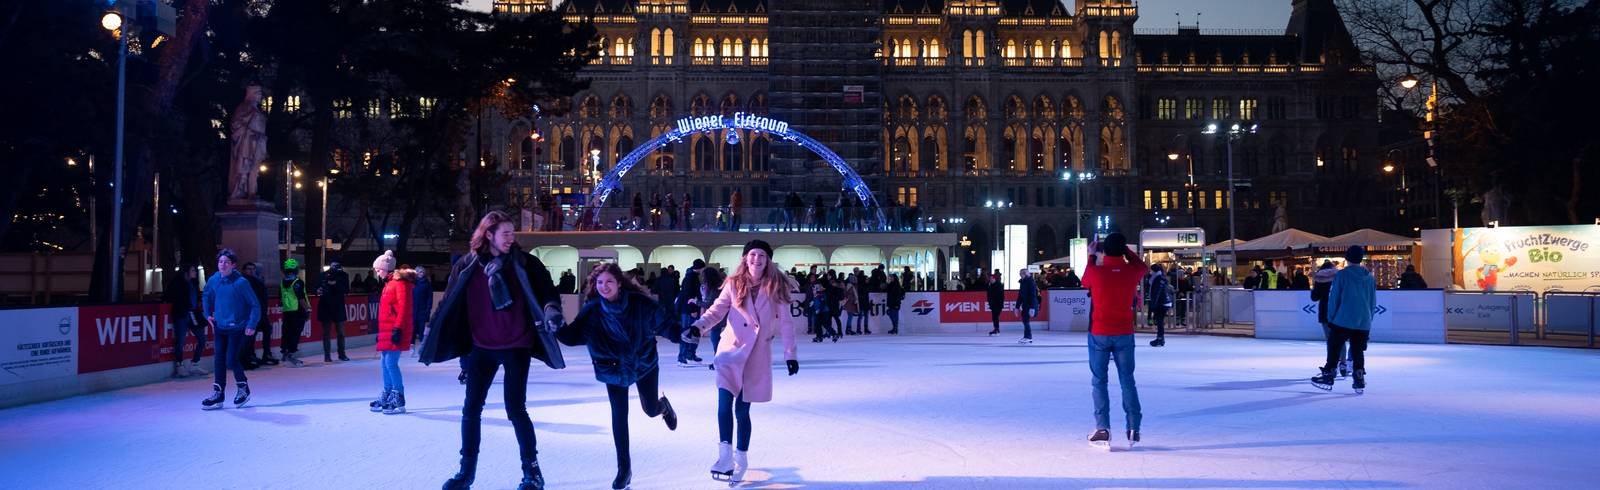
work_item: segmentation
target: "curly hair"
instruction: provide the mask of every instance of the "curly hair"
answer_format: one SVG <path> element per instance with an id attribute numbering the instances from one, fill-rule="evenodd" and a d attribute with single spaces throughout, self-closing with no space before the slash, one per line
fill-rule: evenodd
<path id="1" fill-rule="evenodd" d="M 488 249 L 491 245 L 494 229 L 503 223 L 512 223 L 510 215 L 502 211 L 497 210 L 488 212 L 481 220 L 470 238 L 469 247 L 473 252 L 485 255 L 490 254 Z"/>
<path id="2" fill-rule="evenodd" d="M 617 264 L 610 262 L 604 262 L 595 265 L 586 279 L 583 297 L 586 301 L 600 297 L 596 287 L 598 276 L 603 273 L 611 274 L 617 281 L 621 290 L 625 292 L 632 291 L 655 300 L 655 296 L 642 286 L 632 277 L 623 273 Z"/>

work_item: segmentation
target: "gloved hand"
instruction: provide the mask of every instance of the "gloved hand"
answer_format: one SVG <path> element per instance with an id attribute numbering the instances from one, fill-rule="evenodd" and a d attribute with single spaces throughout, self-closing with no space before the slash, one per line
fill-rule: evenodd
<path id="1" fill-rule="evenodd" d="M 680 342 L 687 344 L 698 344 L 697 337 L 695 334 L 696 330 L 693 328 L 685 328 L 680 336 Z"/>
<path id="2" fill-rule="evenodd" d="M 396 328 L 391 331 L 390 340 L 392 345 L 397 345 L 401 344 L 402 340 L 402 331 L 400 328 Z"/>
<path id="3" fill-rule="evenodd" d="M 561 311 L 553 305 L 546 305 L 544 309 L 544 326 L 546 331 L 551 333 L 555 332 L 564 325 L 564 317 Z"/>
<path id="4" fill-rule="evenodd" d="M 798 372 L 799 368 L 799 364 L 797 360 L 787 360 L 786 363 L 787 367 L 788 375 L 793 376 Z"/>

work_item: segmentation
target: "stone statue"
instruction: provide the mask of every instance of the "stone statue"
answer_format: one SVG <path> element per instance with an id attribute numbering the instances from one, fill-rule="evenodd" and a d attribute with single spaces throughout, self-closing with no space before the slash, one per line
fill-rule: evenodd
<path id="1" fill-rule="evenodd" d="M 1494 222 L 1499 222 L 1497 226 L 1508 226 L 1509 224 L 1506 220 L 1506 213 L 1510 203 L 1510 198 L 1498 184 L 1481 195 L 1483 206 L 1480 216 L 1484 225 Z"/>
<path id="2" fill-rule="evenodd" d="M 244 98 L 235 109 L 231 123 L 232 148 L 229 179 L 230 199 L 244 200 L 255 199 L 257 192 L 256 184 L 259 167 L 267 156 L 266 143 L 266 115 L 258 108 L 262 97 L 260 85 L 252 83 L 245 88 Z"/>
<path id="3" fill-rule="evenodd" d="M 1279 200 L 1276 204 L 1276 208 L 1273 221 L 1272 233 L 1277 233 L 1289 229 L 1286 202 Z"/>

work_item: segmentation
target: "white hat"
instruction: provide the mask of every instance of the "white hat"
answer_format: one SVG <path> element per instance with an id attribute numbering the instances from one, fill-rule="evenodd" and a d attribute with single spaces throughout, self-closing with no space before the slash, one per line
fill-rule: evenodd
<path id="1" fill-rule="evenodd" d="M 382 255 L 378 256 L 373 262 L 372 267 L 375 270 L 379 270 L 392 271 L 396 269 L 396 260 L 393 251 L 387 251 Z"/>

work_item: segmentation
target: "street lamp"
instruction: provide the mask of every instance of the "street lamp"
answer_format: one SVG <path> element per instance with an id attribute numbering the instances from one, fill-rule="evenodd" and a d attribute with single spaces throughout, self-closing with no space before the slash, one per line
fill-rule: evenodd
<path id="1" fill-rule="evenodd" d="M 1246 127 L 1238 123 L 1234 123 L 1229 126 L 1225 139 L 1227 152 L 1227 181 L 1230 246 L 1230 258 L 1232 265 L 1228 271 L 1231 279 L 1234 274 L 1233 269 L 1237 268 L 1237 242 L 1235 208 L 1236 184 L 1233 173 L 1233 144 L 1247 134 L 1256 134 L 1259 125 L 1252 123 Z M 1219 133 L 1218 124 L 1214 122 L 1208 124 L 1201 133 L 1210 135 Z"/>
<path id="2" fill-rule="evenodd" d="M 987 200 L 984 207 L 990 209 L 992 214 L 992 225 L 994 241 L 991 247 L 991 258 L 994 251 L 1001 250 L 1001 238 L 999 232 L 999 214 L 1001 209 L 1011 208 L 1014 203 L 1009 201 L 995 200 Z M 995 264 L 991 264 L 992 269 Z"/>
<path id="3" fill-rule="evenodd" d="M 1073 188 L 1075 215 L 1075 238 L 1082 238 L 1081 231 L 1081 184 L 1095 179 L 1095 175 L 1091 172 L 1084 171 L 1074 174 L 1070 169 L 1062 173 L 1061 180 L 1069 183 Z"/>
<path id="4" fill-rule="evenodd" d="M 1191 227 L 1198 227 L 1197 214 L 1194 198 L 1197 187 L 1195 180 L 1193 155 L 1191 150 L 1188 155 L 1188 179 L 1185 186 L 1186 192 L 1185 204 L 1189 209 L 1191 216 Z M 1174 145 L 1174 149 L 1167 154 L 1168 161 L 1177 161 L 1180 156 Z M 1186 136 L 1183 132 L 1174 136 L 1173 141 L 1175 141 Z"/>
<path id="5" fill-rule="evenodd" d="M 122 287 L 121 225 L 122 190 L 123 186 L 126 68 L 126 63 L 128 48 L 128 33 L 124 29 L 124 15 L 114 8 L 105 13 L 100 20 L 101 26 L 114 35 L 118 41 L 117 84 L 117 95 L 115 125 L 112 227 L 109 248 L 110 258 L 110 302 L 120 302 Z"/>

